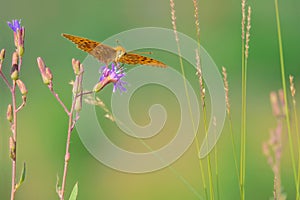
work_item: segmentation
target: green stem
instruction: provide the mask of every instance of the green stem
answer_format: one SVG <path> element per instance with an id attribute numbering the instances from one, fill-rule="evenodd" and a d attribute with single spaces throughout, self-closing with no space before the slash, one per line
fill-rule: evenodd
<path id="1" fill-rule="evenodd" d="M 300 144 L 299 133 L 298 120 L 296 106 L 296 101 L 294 97 L 292 97 L 293 99 L 293 106 L 294 114 L 295 124 L 295 128 L 297 135 L 297 142 L 298 150 L 297 148 L 298 154 L 298 165 L 297 178 L 296 187 L 299 188 L 300 174 L 300 147 L 299 142 Z M 299 200 L 300 197 L 298 191 L 296 195 L 296 200 Z"/>
<path id="2" fill-rule="evenodd" d="M 198 1 L 194 0 L 194 7 L 195 11 L 194 18 L 195 16 L 196 34 L 197 42 L 199 53 L 200 64 L 201 66 L 200 51 L 201 47 L 200 42 L 200 31 L 198 13 L 198 7 L 197 2 Z M 199 159 L 199 162 L 202 176 L 202 180 L 205 193 L 206 197 L 206 199 L 208 199 L 208 195 L 204 173 L 201 159 Z M 203 103 L 204 107 L 203 106 L 204 114 L 204 121 L 205 131 L 207 135 L 206 120 L 206 113 L 205 102 L 203 99 Z M 200 155 L 200 148 L 198 139 L 196 133 L 195 135 L 196 141 L 196 145 L 198 156 Z M 209 173 L 210 193 L 212 193 L 211 188 L 212 188 L 211 183 L 212 183 L 211 179 L 211 172 Z M 201 86 L 200 84 L 200 88 L 201 90 Z M 209 169 L 210 169 L 210 167 L 208 168 Z"/>
<path id="3" fill-rule="evenodd" d="M 241 196 L 241 200 L 244 200 L 245 198 L 245 185 L 244 187 L 245 181 L 245 160 L 246 132 L 246 75 L 247 69 L 246 71 L 245 54 L 245 49 L 244 38 L 242 41 L 242 108 L 241 127 L 241 138 L 240 157 L 240 186 Z"/>
<path id="4" fill-rule="evenodd" d="M 208 154 L 207 157 L 207 165 L 208 173 L 209 183 L 210 199 L 214 200 L 214 193 L 212 177 L 211 162 L 210 154 Z M 203 112 L 203 116 L 204 126 L 206 137 L 207 148 L 209 146 L 208 141 L 208 137 L 207 133 L 208 135 L 207 122 L 207 115 L 206 108 L 205 97 L 202 98 L 203 103 L 202 101 L 203 108 L 202 106 Z M 203 82 L 203 87 L 205 87 L 204 84 Z"/>
<path id="5" fill-rule="evenodd" d="M 234 138 L 233 129 L 231 117 L 231 116 L 228 112 L 228 118 L 230 129 L 231 138 L 232 146 L 233 153 L 235 166 L 236 171 L 236 175 L 239 183 L 239 177 L 238 166 L 237 155 L 236 150 L 236 146 Z M 239 190 L 241 194 L 241 189 L 239 186 Z"/>
<path id="6" fill-rule="evenodd" d="M 177 42 L 177 45 L 179 57 L 181 69 L 182 74 L 183 78 L 184 85 L 186 98 L 187 98 L 188 106 L 191 119 L 194 133 L 195 137 L 197 152 L 198 157 L 200 154 L 200 147 L 199 142 L 197 136 L 197 132 L 195 127 L 195 123 L 193 118 L 192 115 L 192 110 L 190 102 L 190 99 L 187 88 L 186 78 L 184 69 L 183 64 L 181 53 L 180 49 L 179 42 Z M 203 185 L 206 196 L 206 199 L 208 199 L 207 192 L 207 187 L 205 181 L 204 175 L 203 166 L 201 159 L 199 159 L 199 163 L 202 176 Z"/>
<path id="7" fill-rule="evenodd" d="M 219 185 L 219 181 L 218 166 L 218 157 L 217 144 L 215 147 L 215 166 L 216 180 L 216 184 L 217 196 L 217 200 L 220 200 Z M 216 133 L 215 134 L 216 136 Z"/>
<path id="8" fill-rule="evenodd" d="M 278 38 L 279 48 L 280 60 L 281 72 L 282 80 L 282 84 L 284 95 L 285 106 L 286 120 L 287 127 L 289 140 L 289 144 L 291 157 L 293 171 L 295 184 L 296 186 L 296 193 L 299 198 L 299 184 L 297 181 L 297 174 L 296 170 L 295 159 L 293 149 L 293 144 L 292 135 L 291 131 L 290 118 L 287 100 L 287 92 L 285 76 L 284 58 L 283 55 L 282 38 L 281 34 L 280 21 L 278 5 L 278 0 L 274 0 L 275 2 L 275 9 L 277 28 Z"/>

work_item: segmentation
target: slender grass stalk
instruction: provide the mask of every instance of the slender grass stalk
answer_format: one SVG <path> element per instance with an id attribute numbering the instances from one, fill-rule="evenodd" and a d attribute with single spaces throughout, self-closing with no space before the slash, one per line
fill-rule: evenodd
<path id="1" fill-rule="evenodd" d="M 201 67 L 200 52 L 201 45 L 200 44 L 200 28 L 199 17 L 197 0 L 193 0 L 194 12 L 195 23 L 196 31 L 196 35 L 198 47 L 197 51 L 196 49 L 197 72 L 199 80 L 200 86 L 201 99 L 202 103 L 203 119 L 205 133 L 207 138 L 207 113 L 205 99 L 205 85 L 203 79 Z M 210 155 L 208 155 L 207 158 L 207 165 L 209 181 L 210 197 L 210 199 L 214 199 L 214 193 L 212 177 L 211 162 Z M 199 142 L 197 141 L 198 145 L 197 144 L 198 151 L 200 151 L 199 144 Z M 216 173 L 217 176 L 217 170 L 215 173 Z M 196 141 L 197 139 L 197 137 L 196 136 Z"/>
<path id="2" fill-rule="evenodd" d="M 298 191 L 299 191 L 299 183 L 300 183 L 300 152 L 298 151 L 298 170 L 297 173 L 298 173 L 298 176 L 297 176 L 297 184 L 296 184 L 296 187 L 298 188 Z M 299 200 L 300 198 L 299 192 L 297 192 L 297 194 L 296 194 L 296 200 Z M 298 184 L 298 186 L 297 185 Z"/>
<path id="3" fill-rule="evenodd" d="M 295 123 L 295 129 L 297 137 L 297 142 L 298 164 L 297 178 L 296 187 L 299 188 L 300 174 L 300 142 L 298 122 L 298 118 L 296 105 L 296 101 L 295 97 L 296 91 L 293 80 L 294 78 L 294 77 L 290 75 L 289 77 L 290 83 L 290 90 L 292 98 L 293 106 L 293 111 Z M 296 195 L 296 200 L 299 200 L 300 197 L 298 191 Z"/>
<path id="4" fill-rule="evenodd" d="M 217 200 L 220 200 L 219 183 L 219 179 L 218 164 L 218 150 L 217 146 L 218 148 L 217 144 L 214 149 L 215 157 L 215 168 L 216 182 L 216 186 Z M 215 136 L 217 135 L 216 131 L 218 130 L 216 130 L 217 124 L 216 117 L 214 117 L 213 120 L 214 131 Z M 214 139 L 217 140 L 217 138 Z"/>
<path id="5" fill-rule="evenodd" d="M 299 185 L 300 179 L 300 152 L 298 152 L 298 169 L 297 173 L 298 173 L 296 186 L 298 189 L 298 190 L 299 191 Z M 300 197 L 299 193 L 300 192 L 298 192 L 297 192 L 296 196 L 296 200 L 299 200 L 300 198 Z"/>
<path id="6" fill-rule="evenodd" d="M 278 0 L 274 0 L 275 4 L 275 10 L 277 29 L 278 39 L 279 51 L 280 59 L 281 73 L 282 85 L 284 96 L 285 105 L 286 119 L 287 128 L 289 140 L 289 144 L 291 157 L 293 172 L 296 189 L 296 195 L 299 199 L 299 183 L 297 180 L 297 174 L 295 161 L 295 157 L 293 149 L 293 143 L 291 129 L 290 121 L 290 117 L 287 98 L 287 90 L 286 85 L 285 72 L 284 59 L 283 55 L 282 38 L 281 34 L 280 21 L 278 4 Z"/>
<path id="7" fill-rule="evenodd" d="M 201 69 L 199 52 L 197 50 L 196 52 L 197 68 L 197 72 L 199 80 L 200 86 L 200 90 L 202 106 L 203 116 L 203 121 L 205 133 L 205 137 L 208 138 L 207 118 L 207 114 L 205 96 L 205 87 L 203 79 L 202 69 Z M 207 159 L 207 165 L 209 181 L 210 197 L 210 199 L 214 199 L 214 193 L 212 177 L 211 163 L 211 159 L 210 154 L 208 154 Z M 207 144 L 209 147 L 208 140 L 206 140 Z"/>
<path id="8" fill-rule="evenodd" d="M 290 90 L 292 99 L 293 107 L 295 122 L 295 127 L 297 138 L 298 153 L 299 151 L 300 153 L 300 138 L 299 134 L 298 119 L 296 103 L 295 94 L 296 96 L 296 89 L 294 85 L 294 78 L 291 74 L 289 77 L 290 83 Z"/>
<path id="9" fill-rule="evenodd" d="M 241 131 L 240 164 L 240 183 L 241 199 L 244 200 L 245 198 L 245 183 L 246 161 L 246 110 L 247 88 L 247 71 L 248 61 L 247 63 L 249 52 L 250 29 L 251 27 L 250 23 L 251 17 L 251 8 L 249 5 L 248 7 L 247 24 L 246 28 L 246 32 L 245 33 L 246 16 L 246 12 L 245 10 L 246 4 L 245 0 L 242 0 L 242 60 L 242 106 L 241 127 Z"/>
<path id="10" fill-rule="evenodd" d="M 193 0 L 194 12 L 195 23 L 196 31 L 196 35 L 198 47 L 198 48 L 200 52 L 200 25 L 199 20 L 198 5 L 197 0 Z"/>
<path id="11" fill-rule="evenodd" d="M 205 88 L 204 84 L 202 71 L 200 63 L 200 58 L 199 53 L 197 48 L 196 50 L 196 61 L 197 73 L 196 73 L 198 76 L 200 88 L 200 94 L 202 106 L 203 115 L 203 119 L 205 134 L 206 134 L 205 136 L 207 139 L 207 116 L 206 109 L 205 92 Z M 212 199 L 214 198 L 214 194 L 212 182 L 212 178 L 211 163 L 210 155 L 208 155 L 207 160 L 207 165 L 209 181 L 210 191 L 210 198 Z M 207 144 L 209 147 L 208 140 L 206 140 Z"/>
<path id="12" fill-rule="evenodd" d="M 238 162 L 237 157 L 236 146 L 233 131 L 233 127 L 232 122 L 230 109 L 229 92 L 229 84 L 228 84 L 226 68 L 224 67 L 222 67 L 223 80 L 224 84 L 225 95 L 226 107 L 227 114 L 230 131 L 231 138 L 232 148 L 234 159 L 234 161 L 236 173 L 238 183 L 239 183 L 239 179 Z M 240 188 L 239 186 L 239 191 L 241 192 Z"/>
<path id="13" fill-rule="evenodd" d="M 196 56 L 197 74 L 199 79 L 200 89 L 201 99 L 205 98 L 205 91 L 203 87 L 202 71 L 200 65 L 200 57 L 198 51 L 198 49 L 196 49 Z M 203 168 L 202 161 L 203 160 L 199 159 L 202 176 L 203 185 L 206 196 L 206 199 L 208 199 L 208 193 L 205 179 L 204 172 Z M 202 101 L 202 109 L 204 113 L 203 121 L 204 125 L 204 128 L 205 132 L 207 130 L 206 125 L 206 116 L 205 111 L 206 113 L 205 105 L 205 101 Z M 198 156 L 200 153 L 200 147 L 198 139 L 198 137 L 194 137 L 196 138 L 196 147 L 198 152 Z"/>
<path id="14" fill-rule="evenodd" d="M 243 161 L 244 155 L 244 150 L 245 142 L 244 140 L 246 127 L 245 126 L 245 114 L 246 116 L 245 106 L 246 102 L 245 101 L 246 92 L 245 81 L 246 83 L 245 76 L 246 78 L 245 72 L 246 74 L 245 65 L 245 23 L 246 19 L 245 6 L 245 0 L 242 0 L 242 44 L 241 48 L 242 52 L 241 59 L 242 63 L 242 109 L 241 128 L 240 155 L 240 173 L 239 177 L 240 179 L 239 183 L 240 187 L 240 199 L 243 200 L 245 199 L 244 188 L 244 178 L 243 174 L 244 166 L 244 159 Z"/>
<path id="15" fill-rule="evenodd" d="M 179 56 L 179 60 L 181 69 L 182 77 L 183 75 L 183 82 L 185 90 L 185 94 L 187 99 L 189 111 L 191 119 L 194 132 L 195 136 L 196 145 L 198 157 L 200 154 L 200 147 L 199 142 L 197 137 L 197 133 L 194 120 L 192 116 L 192 109 L 190 103 L 190 98 L 188 93 L 186 80 L 185 71 L 183 65 L 182 55 L 181 52 L 180 48 L 179 39 L 177 31 L 176 23 L 175 8 L 175 4 L 173 0 L 170 0 L 171 14 L 172 24 L 174 32 L 174 34 L 177 46 L 177 51 Z M 203 165 L 201 159 L 199 159 L 199 163 L 202 176 L 204 191 L 205 191 L 206 199 L 208 199 L 207 188 L 205 182 L 203 167 Z"/>
<path id="16" fill-rule="evenodd" d="M 217 197 L 216 195 L 217 200 L 220 200 L 220 190 L 219 192 L 220 188 L 219 190 L 220 186 L 219 183 L 219 179 L 218 164 L 218 157 L 217 144 L 215 147 L 215 163 L 216 167 L 215 167 L 216 183 L 216 189 Z"/>

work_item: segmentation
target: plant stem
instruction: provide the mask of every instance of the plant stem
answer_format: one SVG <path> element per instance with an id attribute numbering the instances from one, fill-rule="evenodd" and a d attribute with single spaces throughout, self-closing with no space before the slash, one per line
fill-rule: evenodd
<path id="1" fill-rule="evenodd" d="M 215 149 L 215 165 L 216 181 L 216 186 L 217 200 L 220 200 L 219 182 L 219 178 L 218 163 L 218 149 L 216 144 L 214 151 Z M 216 119 L 214 116 L 214 123 L 213 121 L 215 128 L 215 136 L 217 135 L 216 132 Z M 216 138 L 215 139 L 216 141 Z"/>
<path id="2" fill-rule="evenodd" d="M 61 195 L 60 198 L 62 200 L 64 199 L 64 194 L 66 182 L 68 168 L 69 158 L 70 160 L 70 155 L 69 151 L 71 135 L 73 127 L 73 115 L 71 111 L 69 114 L 68 112 L 69 119 L 68 128 L 68 132 L 66 146 L 65 158 L 64 169 L 62 181 Z"/>
<path id="3" fill-rule="evenodd" d="M 11 90 L 12 89 L 6 77 L 3 73 L 4 72 L 0 71 L 0 75 L 9 89 Z"/>
<path id="4" fill-rule="evenodd" d="M 244 49 L 242 52 L 243 56 L 242 57 L 242 119 L 241 124 L 242 122 L 241 129 L 241 153 L 240 158 L 241 156 L 240 165 L 240 183 L 241 199 L 244 200 L 245 198 L 245 166 L 246 162 L 245 164 L 246 157 L 245 159 L 246 153 L 246 93 L 247 67 L 247 63 L 244 54 Z M 244 43 L 242 46 L 244 47 Z"/>
<path id="5" fill-rule="evenodd" d="M 53 88 L 52 84 L 52 83 L 48 85 L 50 86 L 48 86 L 51 92 L 63 108 L 65 112 L 69 115 L 69 112 L 67 108 L 60 98 L 59 99 L 59 95 L 55 92 Z"/>
<path id="6" fill-rule="evenodd" d="M 206 197 L 207 200 L 208 198 L 207 188 L 206 185 L 205 178 L 204 174 L 202 161 L 199 156 L 200 156 L 200 147 L 197 135 L 197 132 L 194 119 L 193 120 L 190 98 L 187 88 L 187 84 L 184 67 L 183 64 L 182 56 L 180 46 L 179 39 L 176 26 L 175 6 L 174 0 L 170 0 L 171 14 L 173 29 L 176 43 L 178 55 L 179 55 L 179 59 L 180 67 L 183 79 L 183 83 L 185 91 L 185 95 L 187 99 L 188 106 L 189 112 L 191 119 L 192 124 L 195 137 L 197 152 L 197 154 L 199 161 L 200 168 L 202 176 L 202 180 L 205 193 Z"/>
<path id="7" fill-rule="evenodd" d="M 298 159 L 298 163 L 297 180 L 296 185 L 299 189 L 300 173 L 300 145 L 299 145 L 300 143 L 299 134 L 298 119 L 296 103 L 296 100 L 294 95 L 292 95 L 293 108 L 294 114 L 295 125 L 295 129 L 297 136 L 297 143 L 298 149 L 297 147 Z M 296 196 L 296 200 L 299 200 L 300 196 L 299 198 L 299 193 L 297 193 Z"/>
<path id="8" fill-rule="evenodd" d="M 65 189 L 67 174 L 68 170 L 68 166 L 70 158 L 70 152 L 69 152 L 71 136 L 77 118 L 76 116 L 75 121 L 73 118 L 74 110 L 77 98 L 81 98 L 81 96 L 74 95 L 74 96 L 71 107 L 70 112 L 67 112 L 68 118 L 69 116 L 68 128 L 68 132 L 66 144 L 65 160 L 64 165 L 64 169 L 62 181 L 62 184 L 60 192 L 60 200 L 64 200 Z M 55 95 L 65 110 L 67 110 L 65 106 L 60 100 L 58 97 L 58 95 Z M 82 81 L 82 79 L 76 78 L 77 84 L 78 86 L 78 82 L 81 81 Z"/>
<path id="9" fill-rule="evenodd" d="M 295 161 L 293 149 L 293 144 L 291 131 L 290 118 L 289 110 L 288 106 L 287 95 L 286 83 L 285 76 L 285 71 L 283 53 L 282 40 L 280 24 L 279 12 L 278 5 L 278 0 L 274 0 L 275 2 L 275 9 L 277 28 L 278 38 L 279 48 L 280 60 L 281 72 L 282 80 L 282 84 L 284 95 L 285 106 L 286 120 L 287 127 L 288 133 L 289 143 L 291 158 L 293 171 L 295 184 L 296 186 L 296 190 L 297 198 L 299 195 L 299 184 L 297 181 L 297 175 Z"/>
<path id="10" fill-rule="evenodd" d="M 15 91 L 16 85 L 16 81 L 13 81 L 13 84 L 11 88 L 12 101 L 13 113 L 13 123 L 11 127 L 12 132 L 13 134 L 12 136 L 14 144 L 14 148 L 12 149 L 11 149 L 13 156 L 11 156 L 12 158 L 12 169 L 11 188 L 11 200 L 13 200 L 15 199 L 16 185 L 16 166 L 17 156 L 16 152 L 17 138 L 17 117 L 16 98 Z"/>
<path id="11" fill-rule="evenodd" d="M 229 124 L 230 128 L 231 140 L 232 144 L 232 148 L 234 156 L 234 160 L 235 164 L 236 173 L 238 181 L 239 181 L 238 163 L 237 159 L 236 146 L 233 132 L 233 128 L 232 123 L 231 116 L 229 113 L 228 115 Z M 241 192 L 240 188 L 241 190 L 240 186 L 239 188 L 240 194 Z"/>

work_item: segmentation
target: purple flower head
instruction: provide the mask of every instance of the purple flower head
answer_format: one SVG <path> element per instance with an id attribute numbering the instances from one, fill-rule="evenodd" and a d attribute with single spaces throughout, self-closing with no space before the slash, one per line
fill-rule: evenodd
<path id="1" fill-rule="evenodd" d="M 22 56 L 24 52 L 24 43 L 25 29 L 22 25 L 21 27 L 21 20 L 12 20 L 12 22 L 7 22 L 8 26 L 13 30 L 14 34 L 14 42 L 18 52 L 19 56 Z"/>
<path id="2" fill-rule="evenodd" d="M 21 20 L 12 20 L 12 22 L 7 22 L 8 26 L 15 32 L 16 32 L 21 29 Z"/>
<path id="3" fill-rule="evenodd" d="M 127 82 L 121 80 L 125 75 L 123 68 L 120 68 L 118 63 L 116 66 L 113 62 L 111 65 L 111 69 L 110 69 L 107 67 L 106 66 L 101 68 L 100 70 L 102 73 L 99 82 L 102 83 L 103 87 L 108 84 L 111 83 L 115 84 L 114 85 L 113 92 L 115 92 L 118 88 L 120 91 L 121 92 L 125 92 L 126 90 L 127 89 L 123 86 L 128 83 L 125 83 Z"/>

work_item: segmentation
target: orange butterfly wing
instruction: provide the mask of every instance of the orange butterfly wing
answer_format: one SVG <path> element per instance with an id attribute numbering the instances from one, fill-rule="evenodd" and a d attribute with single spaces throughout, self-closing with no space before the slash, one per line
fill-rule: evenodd
<path id="1" fill-rule="evenodd" d="M 94 49 L 99 45 L 100 45 L 100 43 L 92 40 L 88 40 L 90 39 L 80 37 L 67 34 L 63 33 L 62 36 L 63 36 L 71 41 L 76 44 L 78 48 L 84 51 L 89 53 L 90 52 Z"/>
<path id="2" fill-rule="evenodd" d="M 167 65 L 157 60 L 147 57 L 136 54 L 128 53 L 126 53 L 118 59 L 118 63 L 119 62 L 126 64 L 134 64 L 132 65 L 139 64 L 144 65 L 155 66 L 164 68 L 168 66 Z"/>
<path id="3" fill-rule="evenodd" d="M 89 39 L 76 36 L 68 34 L 63 33 L 62 36 L 63 36 L 71 41 L 77 45 L 77 49 L 78 48 L 86 52 L 87 52 L 96 58 L 100 61 L 106 64 L 108 64 L 113 61 L 115 60 L 117 53 L 115 49 L 111 47 L 100 43 Z"/>

